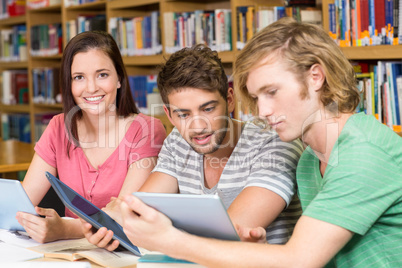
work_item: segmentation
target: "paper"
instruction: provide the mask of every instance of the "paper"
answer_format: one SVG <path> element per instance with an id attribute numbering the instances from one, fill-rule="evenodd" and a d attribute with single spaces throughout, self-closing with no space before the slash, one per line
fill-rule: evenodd
<path id="1" fill-rule="evenodd" d="M 39 253 L 20 247 L 13 245 L 7 244 L 4 242 L 0 240 L 0 267 L 4 267 L 1 263 L 17 262 L 30 260 L 40 258 L 44 256 L 43 254 Z M 14 268 L 14 264 L 12 267 Z"/>
<path id="2" fill-rule="evenodd" d="M 8 244 L 18 246 L 24 248 L 36 246 L 41 244 L 31 238 L 24 232 L 11 231 L 3 229 L 0 229 L 0 240 Z"/>

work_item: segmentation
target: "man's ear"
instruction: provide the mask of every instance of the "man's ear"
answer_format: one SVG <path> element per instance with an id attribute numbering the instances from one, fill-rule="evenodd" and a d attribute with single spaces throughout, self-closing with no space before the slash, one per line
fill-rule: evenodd
<path id="1" fill-rule="evenodd" d="M 235 108 L 235 99 L 234 92 L 233 88 L 229 87 L 228 89 L 227 96 L 227 104 L 228 112 L 229 114 L 233 112 Z"/>
<path id="2" fill-rule="evenodd" d="M 310 69 L 309 82 L 310 88 L 311 86 L 314 91 L 319 91 L 322 87 L 324 83 L 326 78 L 324 70 L 320 64 L 314 64 Z"/>
<path id="3" fill-rule="evenodd" d="M 164 103 L 163 107 L 164 111 L 172 125 L 174 126 L 174 124 L 171 117 L 170 110 Z"/>

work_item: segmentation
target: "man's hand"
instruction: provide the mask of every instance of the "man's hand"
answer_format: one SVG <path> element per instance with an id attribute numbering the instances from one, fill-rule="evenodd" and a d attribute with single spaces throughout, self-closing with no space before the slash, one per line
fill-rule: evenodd
<path id="1" fill-rule="evenodd" d="M 245 227 L 237 225 L 236 224 L 236 228 L 238 233 L 241 240 L 242 241 L 252 242 L 261 243 L 267 243 L 266 238 L 266 231 L 265 229 L 261 227 L 253 228 Z"/>

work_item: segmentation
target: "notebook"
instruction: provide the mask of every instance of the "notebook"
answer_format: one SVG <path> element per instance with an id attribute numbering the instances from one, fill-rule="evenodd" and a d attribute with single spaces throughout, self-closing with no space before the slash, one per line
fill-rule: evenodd
<path id="1" fill-rule="evenodd" d="M 22 186 L 21 182 L 17 180 L 5 179 L 0 178 L 0 228 L 9 230 L 18 231 L 25 231 L 23 227 L 19 224 L 16 218 L 16 213 L 19 211 L 25 212 L 37 215 L 34 207 Z"/>

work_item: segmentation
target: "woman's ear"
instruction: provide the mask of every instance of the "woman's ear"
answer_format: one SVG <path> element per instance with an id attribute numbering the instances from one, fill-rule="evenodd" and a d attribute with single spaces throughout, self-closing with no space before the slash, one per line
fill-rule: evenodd
<path id="1" fill-rule="evenodd" d="M 325 78 L 325 74 L 324 70 L 320 64 L 315 64 L 310 68 L 309 83 L 310 87 L 311 87 L 316 91 L 320 90 L 322 87 L 324 83 L 326 76 Z"/>
<path id="2" fill-rule="evenodd" d="M 121 84 L 119 80 L 117 83 L 117 89 L 121 88 Z"/>

